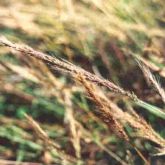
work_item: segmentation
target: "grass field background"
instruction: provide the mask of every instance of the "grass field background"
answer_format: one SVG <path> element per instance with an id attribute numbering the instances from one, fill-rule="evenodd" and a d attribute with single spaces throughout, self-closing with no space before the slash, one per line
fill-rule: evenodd
<path id="1" fill-rule="evenodd" d="M 16 164 L 20 162 L 34 162 L 34 164 L 70 164 L 109 165 L 127 164 L 134 165 L 144 164 L 163 165 L 165 161 L 165 94 L 164 90 L 165 84 L 165 6 L 164 0 L 120 0 L 116 1 L 110 0 L 0 0 L 0 7 L 0 164 Z M 43 53 L 38 55 L 38 51 Z"/>

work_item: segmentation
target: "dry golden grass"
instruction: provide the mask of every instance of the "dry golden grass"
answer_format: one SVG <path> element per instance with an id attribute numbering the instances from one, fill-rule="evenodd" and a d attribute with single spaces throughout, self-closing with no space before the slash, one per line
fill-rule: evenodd
<path id="1" fill-rule="evenodd" d="M 113 92 L 118 93 L 122 95 L 125 95 L 132 99 L 136 102 L 138 98 L 133 94 L 124 90 L 110 81 L 106 80 L 88 72 L 83 69 L 76 66 L 65 60 L 52 57 L 40 52 L 36 51 L 31 48 L 26 46 L 22 46 L 12 43 L 1 36 L 0 41 L 1 45 L 6 46 L 21 52 L 24 56 L 29 55 L 38 59 L 42 61 L 48 65 L 50 69 L 57 70 L 65 73 L 69 73 L 75 80 L 80 82 L 82 86 L 86 88 L 87 93 L 94 102 L 99 110 L 95 111 L 91 111 L 104 123 L 105 123 L 110 130 L 112 132 L 118 137 L 122 139 L 127 143 L 132 144 L 129 137 L 124 128 L 128 123 L 132 127 L 135 132 L 134 137 L 139 137 L 147 139 L 152 141 L 156 143 L 162 147 L 165 145 L 165 140 L 158 135 L 146 121 L 132 110 L 131 113 L 124 112 L 115 104 L 104 95 L 95 85 L 101 85 L 109 88 Z M 63 92 L 64 96 L 56 95 L 60 99 L 62 103 L 66 105 L 66 118 L 65 116 L 66 121 L 69 125 L 69 130 L 71 137 L 71 141 L 73 145 L 78 159 L 81 158 L 80 154 L 81 150 L 80 143 L 81 131 L 78 131 L 79 125 L 73 116 L 71 99 L 70 90 L 65 89 Z M 30 117 L 26 116 L 29 121 L 29 123 L 34 129 L 37 133 L 39 137 L 44 141 L 45 145 L 55 147 L 61 155 L 60 147 L 54 144 L 36 122 Z M 42 69 L 40 72 L 49 76 L 50 84 L 51 84 L 58 89 L 62 89 L 62 86 L 58 84 L 47 68 L 43 69 L 44 66 L 41 62 Z M 10 65 L 6 64 L 5 68 L 7 67 L 13 70 Z M 147 73 L 148 77 L 153 80 L 153 76 L 148 76 L 148 71 Z M 143 66 L 143 70 L 146 74 L 146 70 Z M 148 163 L 142 155 L 143 160 Z M 74 157 L 69 159 L 74 161 Z M 44 83 L 44 79 L 42 84 L 47 84 L 49 83 Z M 40 78 L 37 76 L 42 81 L 42 75 Z M 7 88 L 10 92 L 12 89 Z M 36 76 L 36 72 L 32 74 Z M 14 93 L 20 93 L 15 91 L 14 91 Z M 37 67 L 39 64 L 37 62 Z"/>
<path id="2" fill-rule="evenodd" d="M 35 143 L 41 145 L 37 151 L 37 159 L 45 164 L 57 163 L 62 164 L 94 164 L 99 163 L 100 158 L 96 156 L 100 154 L 102 164 L 106 164 L 106 160 L 110 159 L 110 161 L 114 159 L 121 164 L 134 164 L 139 155 L 146 165 L 150 163 L 151 155 L 157 150 L 156 156 L 164 155 L 165 140 L 161 136 L 164 132 L 157 127 L 157 123 L 164 123 L 165 115 L 163 110 L 165 101 L 164 91 L 163 87 L 159 83 L 150 71 L 157 73 L 162 77 L 165 78 L 164 63 L 164 29 L 159 27 L 158 23 L 163 24 L 163 10 L 165 6 L 163 1 L 150 1 L 144 0 L 126 1 L 122 0 L 116 1 L 108 0 L 104 1 L 98 0 L 41 0 L 31 0 L 25 1 L 13 0 L 9 1 L 0 2 L 0 31 L 6 37 L 0 37 L 0 55 L 2 59 L 0 62 L 0 91 L 4 96 L 0 97 L 0 101 L 11 99 L 16 102 L 16 106 L 12 108 L 12 104 L 5 107 L 4 110 L 17 110 L 19 104 L 28 105 L 28 111 L 26 111 L 34 117 L 26 116 L 28 123 L 24 119 L 20 120 L 10 117 L 2 116 L 0 122 L 3 128 L 0 134 L 1 137 L 11 137 L 4 131 L 9 129 L 12 125 L 16 125 L 27 132 L 32 129 L 35 134 L 22 135 L 22 139 L 33 141 L 36 134 Z M 59 122 L 53 119 L 53 124 L 48 126 L 42 120 L 46 118 L 44 115 L 37 118 L 35 115 L 39 110 L 49 114 L 49 107 L 53 107 L 52 118 L 55 110 L 61 113 L 61 109 L 56 107 L 55 100 L 64 107 L 63 115 Z M 146 95 L 148 89 L 143 86 L 143 77 L 135 73 L 136 68 L 135 59 L 138 59 L 142 64 L 140 65 L 145 77 L 156 90 L 151 95 Z M 26 159 L 25 155 L 22 156 L 22 145 L 20 145 L 19 152 L 6 152 L 4 157 L 10 159 L 15 157 L 20 161 Z M 36 110 L 30 108 L 37 103 L 46 102 L 46 106 L 41 106 Z M 58 134 L 56 138 L 51 138 L 52 133 Z M 25 43 L 25 45 L 18 44 L 13 42 Z M 155 121 L 151 122 L 152 114 Z M 133 79 L 130 72 L 134 72 Z M 52 56 L 48 54 L 55 54 L 58 56 Z M 78 62 L 82 67 L 76 66 Z M 69 60 L 66 60 L 60 57 L 65 57 Z M 13 142 L 14 138 L 8 140 Z M 82 61 L 77 58 L 82 57 Z M 10 61 L 10 59 L 14 58 L 14 61 Z M 9 46 L 11 49 L 4 48 Z M 137 151 L 136 155 L 133 150 Z M 7 60 L 3 60 L 4 56 Z M 132 88 L 135 92 L 131 92 Z M 15 140 L 11 145 L 15 144 Z M 41 122 L 36 121 L 41 119 Z"/>

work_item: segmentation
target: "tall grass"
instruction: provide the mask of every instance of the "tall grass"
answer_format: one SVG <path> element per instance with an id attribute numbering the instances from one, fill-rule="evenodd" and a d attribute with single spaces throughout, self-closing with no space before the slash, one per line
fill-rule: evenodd
<path id="1" fill-rule="evenodd" d="M 0 94 L 0 141 L 0 157 L 4 159 L 15 160 L 15 163 L 23 162 L 41 162 L 45 164 L 117 164 L 137 164 L 134 162 L 149 164 L 157 164 L 162 163 L 160 155 L 164 155 L 164 149 L 165 143 L 163 126 L 165 118 L 164 105 L 165 100 L 164 87 L 164 34 L 164 26 L 163 13 L 165 5 L 162 1 L 154 1 L 140 0 L 128 1 L 122 0 L 116 1 L 108 0 L 104 1 L 96 0 L 45 0 L 25 1 L 13 0 L 12 2 L 8 1 L 0 2 Z M 155 76 L 161 77 L 159 81 Z"/>

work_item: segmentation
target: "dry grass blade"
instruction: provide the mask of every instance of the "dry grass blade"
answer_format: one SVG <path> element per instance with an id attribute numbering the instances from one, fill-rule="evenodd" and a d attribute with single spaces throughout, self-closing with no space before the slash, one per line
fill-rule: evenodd
<path id="1" fill-rule="evenodd" d="M 81 75 L 80 74 L 77 78 L 79 82 L 83 84 L 83 85 L 86 89 L 88 93 L 91 98 L 96 104 L 99 107 L 99 111 L 97 113 L 95 112 L 98 118 L 100 118 L 108 127 L 108 128 L 120 138 L 121 138 L 128 142 L 129 140 L 129 139 L 123 128 L 123 126 L 115 119 L 113 114 L 112 114 L 110 110 L 109 112 L 109 107 L 107 107 L 106 103 L 105 105 L 102 99 L 97 93 L 98 93 L 97 90 L 95 90 L 93 85 L 86 81 L 84 77 Z"/>
<path id="2" fill-rule="evenodd" d="M 85 80 L 82 75 L 79 75 L 77 78 L 80 83 L 86 88 L 87 92 L 92 100 L 94 101 L 97 106 L 98 106 L 99 110 L 96 114 L 96 112 L 94 112 L 98 118 L 99 118 L 107 125 L 110 130 L 111 131 L 120 138 L 124 140 L 130 144 L 136 150 L 138 154 L 144 161 L 147 165 L 151 164 L 145 159 L 145 158 L 142 154 L 131 142 L 127 134 L 124 129 L 123 125 L 116 119 L 119 118 L 111 108 L 111 106 L 109 106 L 108 101 L 106 97 L 100 93 L 100 96 L 98 93 L 100 92 L 94 88 L 93 84 L 90 83 Z M 122 117 L 125 118 L 125 116 Z M 125 120 L 127 119 L 122 119 Z"/>
<path id="3" fill-rule="evenodd" d="M 75 150 L 76 157 L 79 159 L 81 158 L 81 149 L 80 142 L 81 134 L 81 130 L 77 128 L 77 122 L 74 117 L 73 113 L 73 109 L 71 99 L 71 95 L 69 91 L 65 90 L 64 93 L 64 99 L 66 107 L 65 116 L 65 123 L 69 126 L 69 130 L 71 138 L 71 141 Z"/>
<path id="4" fill-rule="evenodd" d="M 165 143 L 165 141 L 160 135 L 156 133 L 150 125 L 140 116 L 134 111 L 132 110 L 133 111 L 132 115 L 127 112 L 123 112 L 117 105 L 110 100 L 108 100 L 109 105 L 111 108 L 114 115 L 116 119 L 120 120 L 123 125 L 128 125 L 133 128 L 134 136 L 134 137 L 138 137 L 150 140 L 162 147 L 164 147 Z"/>
<path id="5" fill-rule="evenodd" d="M 165 148 L 161 148 L 163 149 L 158 149 L 158 153 L 152 155 L 155 156 L 164 156 L 165 154 Z"/>
<path id="6" fill-rule="evenodd" d="M 89 95 L 92 99 L 98 106 L 100 110 L 98 117 L 103 120 L 103 122 L 107 124 L 111 131 L 112 131 L 119 137 L 129 142 L 137 152 L 141 158 L 145 161 L 146 164 L 150 164 L 149 163 L 137 148 L 130 142 L 128 137 L 124 130 L 123 125 L 129 124 L 133 129 L 134 127 L 136 137 L 139 137 L 147 139 L 152 141 L 158 144 L 162 147 L 163 147 L 165 143 L 164 139 L 160 137 L 144 119 L 134 112 L 134 115 L 130 115 L 129 113 L 125 112 L 124 112 L 116 105 L 112 102 L 106 98 L 106 96 L 99 95 L 99 91 L 94 89 L 93 85 L 89 83 L 80 75 L 78 78 L 79 81 L 83 84 L 87 91 Z M 111 111 L 108 110 L 112 109 L 111 110 Z M 121 121 L 122 125 L 120 123 Z"/>
<path id="7" fill-rule="evenodd" d="M 57 70 L 68 73 L 69 74 L 74 77 L 81 74 L 86 79 L 84 80 L 88 80 L 93 83 L 106 87 L 112 91 L 119 94 L 127 96 L 135 101 L 137 105 L 144 107 L 145 109 L 159 117 L 165 119 L 165 113 L 163 113 L 160 109 L 149 104 L 137 98 L 137 96 L 133 93 L 126 91 L 120 87 L 114 84 L 114 83 L 103 78 L 101 78 L 89 72 L 88 72 L 81 68 L 76 66 L 73 64 L 63 59 L 59 59 L 55 57 L 52 57 L 48 55 L 38 51 L 36 51 L 33 49 L 27 46 L 22 46 L 18 44 L 15 44 L 11 42 L 5 38 L 4 37 L 0 37 L 0 45 L 10 47 L 18 51 L 23 53 L 24 55 L 28 55 L 36 58 L 43 61 L 44 62 L 49 65 L 49 67 L 53 70 Z"/>
<path id="8" fill-rule="evenodd" d="M 22 99 L 22 101 L 24 101 L 26 103 L 30 103 L 31 104 L 35 99 L 36 98 L 32 96 L 19 90 L 14 88 L 11 84 L 7 83 L 5 83 L 2 81 L 0 81 L 0 92 L 10 94 Z"/>
<path id="9" fill-rule="evenodd" d="M 116 92 L 129 97 L 134 100 L 137 100 L 137 98 L 134 94 L 124 90 L 118 86 L 113 83 L 109 81 L 92 74 L 91 73 L 86 71 L 83 69 L 72 64 L 65 60 L 55 58 L 41 52 L 35 50 L 27 46 L 22 46 L 11 42 L 5 38 L 4 37 L 0 37 L 0 44 L 5 46 L 10 47 L 27 55 L 29 55 L 41 60 L 45 62 L 54 70 L 58 70 L 69 73 L 69 74 L 73 76 L 81 74 L 83 74 L 84 78 L 99 85 L 105 86 L 106 87 L 110 89 L 111 91 Z"/>
<path id="10" fill-rule="evenodd" d="M 161 86 L 157 81 L 155 77 L 151 72 L 147 66 L 146 66 L 139 61 L 138 62 L 139 66 L 143 72 L 144 75 L 147 80 L 147 82 L 148 82 L 153 85 L 158 92 L 161 97 L 163 102 L 165 103 L 165 92 L 163 88 Z"/>
<path id="11" fill-rule="evenodd" d="M 26 114 L 25 115 L 25 116 L 29 123 L 36 133 L 39 138 L 43 141 L 47 148 L 51 150 L 51 149 L 55 149 L 59 155 L 62 160 L 66 160 L 68 162 L 72 163 L 76 162 L 76 159 L 75 158 L 71 156 L 66 154 L 57 143 L 53 142 L 44 131 L 39 125 L 36 121 L 34 121 L 31 117 Z"/>

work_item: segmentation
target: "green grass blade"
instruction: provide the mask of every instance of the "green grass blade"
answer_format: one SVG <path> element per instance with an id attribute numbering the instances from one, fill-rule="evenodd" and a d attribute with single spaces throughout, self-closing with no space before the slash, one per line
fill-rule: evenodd
<path id="1" fill-rule="evenodd" d="M 165 119 L 165 113 L 159 108 L 155 106 L 145 102 L 141 100 L 138 100 L 136 103 L 137 105 L 147 110 L 158 117 L 163 118 L 161 119 Z"/>

